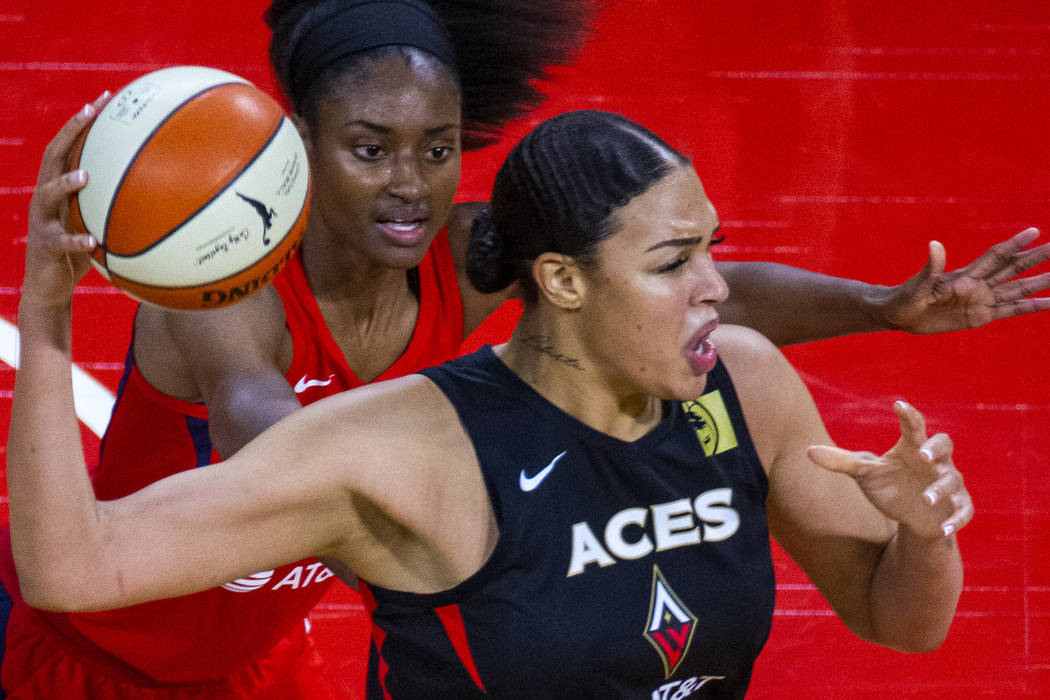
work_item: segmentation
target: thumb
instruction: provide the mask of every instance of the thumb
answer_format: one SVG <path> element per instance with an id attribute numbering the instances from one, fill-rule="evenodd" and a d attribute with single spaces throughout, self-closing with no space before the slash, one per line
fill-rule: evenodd
<path id="1" fill-rule="evenodd" d="M 944 273 L 946 262 L 946 252 L 943 244 L 935 240 L 929 241 L 929 257 L 927 262 L 920 274 L 925 277 L 937 277 Z"/>
<path id="2" fill-rule="evenodd" d="M 807 448 L 807 455 L 814 463 L 826 470 L 839 473 L 855 476 L 861 462 L 870 462 L 873 455 L 867 453 L 850 451 L 835 446 L 821 445 L 814 445 Z"/>

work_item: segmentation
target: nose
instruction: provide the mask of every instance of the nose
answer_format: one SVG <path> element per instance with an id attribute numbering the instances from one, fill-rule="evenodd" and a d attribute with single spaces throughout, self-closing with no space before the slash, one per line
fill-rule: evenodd
<path id="1" fill-rule="evenodd" d="M 386 189 L 388 193 L 399 199 L 408 202 L 418 201 L 428 193 L 430 188 L 423 171 L 423 166 L 415 157 L 408 155 L 402 155 L 394 158 L 392 164 Z"/>
<path id="2" fill-rule="evenodd" d="M 718 271 L 710 255 L 700 256 L 699 264 L 695 268 L 695 277 L 690 298 L 690 305 L 715 304 L 723 302 L 728 298 L 728 286 L 724 279 Z"/>

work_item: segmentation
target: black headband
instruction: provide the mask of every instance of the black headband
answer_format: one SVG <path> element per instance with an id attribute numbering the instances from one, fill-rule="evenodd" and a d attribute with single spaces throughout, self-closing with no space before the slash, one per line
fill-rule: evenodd
<path id="1" fill-rule="evenodd" d="M 297 105 L 309 86 L 324 68 L 353 53 L 383 46 L 410 46 L 429 52 L 454 69 L 455 59 L 453 47 L 444 27 L 431 7 L 416 0 L 351 0 L 308 20 L 311 25 L 302 32 L 291 53 L 289 74 L 293 100 Z"/>

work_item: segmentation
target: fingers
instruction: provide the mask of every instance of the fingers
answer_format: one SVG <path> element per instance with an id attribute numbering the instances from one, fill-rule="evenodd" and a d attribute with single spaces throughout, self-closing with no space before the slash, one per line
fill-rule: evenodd
<path id="1" fill-rule="evenodd" d="M 989 279 L 995 284 L 1008 280 L 1021 270 L 1012 271 L 1018 258 L 1018 254 L 1038 237 L 1039 231 L 1034 227 L 1023 230 L 1005 241 L 993 246 L 967 267 L 966 271 L 969 276 L 978 279 Z"/>
<path id="2" fill-rule="evenodd" d="M 942 531 L 946 537 L 956 533 L 968 524 L 972 519 L 974 515 L 974 508 L 971 497 L 967 491 L 963 490 L 950 496 L 950 500 L 955 508 L 954 514 L 942 523 Z"/>
<path id="3" fill-rule="evenodd" d="M 917 446 L 922 445 L 927 442 L 926 422 L 923 415 L 910 404 L 899 399 L 894 404 L 893 408 L 898 417 L 900 425 L 902 438 Z"/>
<path id="4" fill-rule="evenodd" d="M 974 512 L 972 500 L 964 484 L 962 474 L 950 463 L 938 467 L 939 477 L 924 490 L 923 498 L 928 507 L 947 507 L 951 509 L 951 514 L 939 525 L 945 538 L 958 531 L 972 519 Z"/>
<path id="5" fill-rule="evenodd" d="M 808 447 L 808 457 L 823 469 L 852 477 L 872 504 L 887 517 L 905 525 L 924 538 L 949 537 L 967 524 L 973 516 L 973 505 L 960 473 L 953 463 L 954 444 L 950 437 L 942 432 L 927 438 L 927 425 L 922 413 L 906 402 L 898 401 L 893 405 L 901 427 L 901 439 L 891 451 L 881 457 L 868 452 L 855 452 L 832 446 L 821 445 Z"/>
<path id="6" fill-rule="evenodd" d="M 1050 310 L 1050 297 L 1038 297 L 1034 298 L 1019 298 L 1012 300 L 998 301 L 992 310 L 994 320 L 1003 319 L 1043 311 Z M 1050 286 L 1050 273 L 1047 273 L 1023 282 L 1032 284 L 1020 284 L 1021 293 L 1010 292 L 1009 296 L 1020 296 L 1024 297 L 1042 291 Z"/>
<path id="7" fill-rule="evenodd" d="M 67 157 L 77 137 L 91 122 L 110 97 L 110 93 L 106 91 L 93 102 L 86 105 L 64 125 L 50 142 L 45 149 L 38 175 L 37 184 L 39 188 L 57 177 L 65 170 Z"/>
<path id="8" fill-rule="evenodd" d="M 87 182 L 87 174 L 81 170 L 62 174 L 38 187 L 30 203 L 29 232 L 30 245 L 55 253 L 79 252 L 90 251 L 96 246 L 97 242 L 93 236 L 86 234 L 76 235 L 68 233 L 63 225 L 63 209 L 67 204 L 71 195 L 85 186 Z"/>
<path id="9" fill-rule="evenodd" d="M 938 477 L 923 490 L 922 497 L 927 507 L 944 509 L 946 503 L 952 514 L 940 523 L 940 529 L 945 538 L 957 532 L 972 519 L 974 511 L 971 498 L 963 483 L 963 477 L 952 461 L 953 442 L 947 434 L 939 433 L 928 439 L 919 450 L 919 456 L 922 461 L 932 466 Z"/>
<path id="10" fill-rule="evenodd" d="M 869 452 L 858 452 L 846 450 L 836 446 L 820 445 L 807 447 L 807 454 L 810 459 L 819 466 L 829 471 L 857 477 L 869 470 L 877 461 L 877 456 Z"/>
<path id="11" fill-rule="evenodd" d="M 1050 243 L 1046 243 L 1029 250 L 1017 254 L 1010 260 L 1006 262 L 1002 268 L 988 278 L 988 282 L 993 285 L 1001 285 L 1014 277 L 1027 270 L 1043 263 L 1050 259 Z"/>
<path id="12" fill-rule="evenodd" d="M 1043 298 L 1025 299 L 997 306 L 994 311 L 994 319 L 996 320 L 1033 313 L 1050 310 L 1050 297 Z"/>
<path id="13" fill-rule="evenodd" d="M 994 288 L 996 305 L 1006 306 L 1013 302 L 1026 298 L 1050 288 L 1050 272 L 1048 272 L 999 285 Z"/>

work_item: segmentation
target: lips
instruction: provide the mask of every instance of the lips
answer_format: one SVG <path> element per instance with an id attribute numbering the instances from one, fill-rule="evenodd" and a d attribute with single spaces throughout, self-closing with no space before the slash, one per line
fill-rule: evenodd
<path id="1" fill-rule="evenodd" d="M 429 213 L 418 208 L 384 211 L 375 217 L 376 226 L 395 244 L 408 246 L 417 244 L 426 237 L 426 225 L 429 220 Z"/>
<path id="2" fill-rule="evenodd" d="M 406 221 L 394 220 L 383 221 L 381 220 L 376 222 L 378 227 L 388 238 L 401 245 L 413 245 L 417 243 L 425 237 L 425 219 L 419 219 Z"/>
<path id="3" fill-rule="evenodd" d="M 703 326 L 693 335 L 683 348 L 682 353 L 694 374 L 698 376 L 710 372 L 714 367 L 718 360 L 717 350 L 709 337 L 718 325 L 716 318 Z"/>

